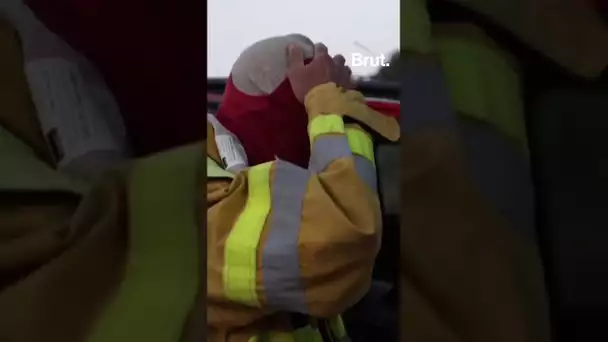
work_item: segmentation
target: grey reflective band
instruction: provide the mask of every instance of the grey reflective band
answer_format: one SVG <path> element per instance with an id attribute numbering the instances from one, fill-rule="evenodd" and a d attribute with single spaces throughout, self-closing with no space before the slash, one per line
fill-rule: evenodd
<path id="1" fill-rule="evenodd" d="M 371 161 L 364 157 L 359 155 L 353 155 L 355 168 L 360 178 L 377 194 L 377 171 L 375 165 Z"/>
<path id="2" fill-rule="evenodd" d="M 477 185 L 480 191 L 489 202 L 493 204 L 500 213 L 524 236 L 536 239 L 535 220 L 534 186 L 532 181 L 530 167 L 525 154 L 504 134 L 491 124 L 468 118 L 460 118 L 459 122 L 467 160 L 472 179 Z"/>
<path id="3" fill-rule="evenodd" d="M 400 125 L 403 132 L 408 133 L 416 133 L 428 128 L 444 127 L 455 130 L 457 129 L 455 116 L 452 107 L 452 102 L 446 82 L 441 64 L 434 60 L 406 56 L 403 61 L 402 83 L 400 103 L 407 103 L 407 109 L 400 117 Z"/>
<path id="4" fill-rule="evenodd" d="M 303 204 L 311 174 L 309 170 L 304 169 L 282 160 L 277 160 L 275 164 L 271 195 L 272 210 L 269 218 L 268 233 L 267 239 L 264 245 L 262 255 L 262 264 L 263 284 L 268 306 L 274 309 L 303 313 L 307 313 L 307 306 L 305 290 L 301 280 L 298 241 L 300 230 Z"/>
<path id="5" fill-rule="evenodd" d="M 310 171 L 317 173 L 322 172 L 333 162 L 338 159 L 352 157 L 354 161 L 355 168 L 358 174 L 367 185 L 375 192 L 377 191 L 377 180 L 376 167 L 371 161 L 360 155 L 353 154 L 345 135 L 327 135 L 316 138 L 312 147 L 310 163 Z"/>
<path id="6" fill-rule="evenodd" d="M 352 157 L 352 152 L 350 146 L 349 146 L 347 137 L 343 134 L 337 135 L 325 135 L 317 137 L 314 141 L 311 149 L 310 166 L 311 171 L 317 173 L 323 172 L 331 163 L 338 159 L 343 158 Z"/>

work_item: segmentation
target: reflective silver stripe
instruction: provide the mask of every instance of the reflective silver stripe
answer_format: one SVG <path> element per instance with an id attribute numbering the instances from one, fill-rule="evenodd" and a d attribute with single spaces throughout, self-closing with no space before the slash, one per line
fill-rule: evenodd
<path id="1" fill-rule="evenodd" d="M 237 165 L 228 169 L 226 170 L 231 173 L 236 174 L 243 170 L 244 170 L 249 167 L 248 166 L 242 165 Z"/>
<path id="2" fill-rule="evenodd" d="M 310 166 L 311 171 L 318 173 L 322 172 L 334 161 L 338 159 L 352 156 L 352 152 L 345 134 L 341 134 L 339 135 L 326 135 L 318 137 L 314 140 L 311 151 Z"/>
<path id="3" fill-rule="evenodd" d="M 347 135 L 327 135 L 316 138 L 312 147 L 310 163 L 310 170 L 315 173 L 319 173 L 323 171 L 334 161 L 341 158 L 353 157 L 355 168 L 358 174 L 367 185 L 376 192 L 377 190 L 377 180 L 376 169 L 374 164 L 364 157 L 357 155 L 353 155 L 352 151 L 348 143 Z"/>
<path id="4" fill-rule="evenodd" d="M 301 281 L 298 242 L 303 204 L 311 174 L 309 170 L 304 169 L 282 160 L 277 160 L 275 164 L 275 172 L 272 184 L 272 195 L 271 199 L 272 207 L 269 223 L 267 239 L 263 247 L 262 261 L 263 283 L 265 293 L 269 307 L 276 309 L 302 313 L 307 313 L 306 297 L 304 287 Z"/>
<path id="5" fill-rule="evenodd" d="M 403 111 L 400 117 L 400 124 L 402 132 L 410 134 L 417 133 L 429 128 L 443 127 L 456 131 L 457 127 L 456 117 L 453 110 L 451 97 L 448 89 L 443 70 L 440 64 L 433 60 L 424 60 L 417 58 L 405 58 L 403 66 L 404 70 L 401 73 L 401 90 L 400 103 L 407 103 L 407 111 Z"/>
<path id="6" fill-rule="evenodd" d="M 534 187 L 532 180 L 530 166 L 525 154 L 504 134 L 491 124 L 468 118 L 461 118 L 459 123 L 462 133 L 462 140 L 471 174 L 471 179 L 477 184 L 480 191 L 512 225 L 515 229 L 519 230 L 526 236 L 536 239 L 535 218 Z"/>
<path id="7" fill-rule="evenodd" d="M 377 172 L 376 168 L 373 163 L 372 163 L 366 158 L 362 156 L 357 155 L 353 155 L 355 168 L 360 178 L 375 192 L 377 192 Z"/>

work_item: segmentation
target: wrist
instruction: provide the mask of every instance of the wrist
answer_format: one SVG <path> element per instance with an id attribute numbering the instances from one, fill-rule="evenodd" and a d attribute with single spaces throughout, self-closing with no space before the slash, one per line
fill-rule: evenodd
<path id="1" fill-rule="evenodd" d="M 327 83 L 313 88 L 307 95 L 304 102 L 310 123 L 316 118 L 323 115 L 337 115 L 342 117 L 349 123 L 356 123 L 362 126 L 367 131 L 376 133 L 384 138 L 394 142 L 398 140 L 400 135 L 400 131 L 399 122 L 394 118 L 386 116 L 369 108 L 365 103 L 363 95 L 359 92 L 355 91 L 347 91 L 333 83 Z"/>
<path id="2" fill-rule="evenodd" d="M 347 109 L 341 100 L 343 97 L 343 89 L 333 82 L 329 82 L 314 87 L 307 93 L 304 99 L 304 104 L 308 114 L 311 119 L 321 114 L 338 114 L 342 115 L 346 113 Z"/>
<path id="3" fill-rule="evenodd" d="M 348 129 L 353 129 L 364 132 L 367 134 L 372 141 L 376 141 L 382 138 L 382 137 L 367 125 L 364 123 L 348 116 L 344 116 L 343 119 L 344 124 L 347 130 Z"/>

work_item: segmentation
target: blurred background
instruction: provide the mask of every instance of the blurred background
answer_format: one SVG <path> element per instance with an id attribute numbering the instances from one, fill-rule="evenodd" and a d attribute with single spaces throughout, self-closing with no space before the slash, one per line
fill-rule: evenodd
<path id="1" fill-rule="evenodd" d="M 243 0 L 209 0 L 208 5 L 208 77 L 227 77 L 232 64 L 246 47 L 259 40 L 273 36 L 294 33 L 304 34 L 314 41 L 326 43 L 331 54 L 344 54 L 349 65 L 351 54 L 358 53 L 375 56 L 383 54 L 389 59 L 398 50 L 399 40 L 399 1 L 391 0 L 378 0 L 374 1 L 358 0 L 342 1 L 311 0 L 304 2 L 295 2 L 276 0 L 268 0 L 255 2 Z M 351 66 L 354 75 L 366 79 L 379 75 L 379 67 Z M 389 77 L 388 72 L 380 72 L 381 77 Z M 327 9 L 320 12 L 319 8 Z"/>

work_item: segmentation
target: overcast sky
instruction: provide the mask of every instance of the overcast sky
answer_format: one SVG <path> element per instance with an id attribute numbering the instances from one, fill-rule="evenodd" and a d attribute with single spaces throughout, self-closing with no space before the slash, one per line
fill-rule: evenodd
<path id="1" fill-rule="evenodd" d="M 327 45 L 331 54 L 342 53 L 346 58 L 349 65 L 352 53 L 359 53 L 370 57 L 384 54 L 388 57 L 399 46 L 399 0 L 311 0 L 301 1 L 279 0 L 208 0 L 208 73 L 209 77 L 223 77 L 229 74 L 231 66 L 242 50 L 258 40 L 273 36 L 300 32 L 315 41 L 321 41 Z M 351 66 L 355 75 L 366 75 L 374 72 L 376 67 Z"/>

